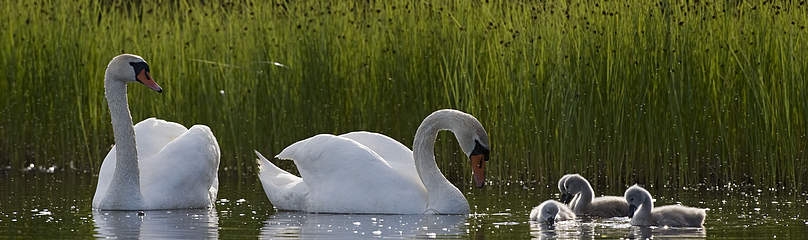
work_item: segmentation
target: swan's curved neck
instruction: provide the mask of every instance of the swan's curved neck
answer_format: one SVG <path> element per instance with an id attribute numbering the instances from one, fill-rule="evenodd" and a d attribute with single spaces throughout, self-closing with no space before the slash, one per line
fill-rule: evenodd
<path id="1" fill-rule="evenodd" d="M 655 221 L 651 215 L 651 212 L 653 208 L 653 203 L 650 195 L 646 194 L 643 194 L 642 198 L 644 198 L 643 202 L 636 211 L 634 215 L 631 220 L 632 224 L 636 223 L 642 225 L 653 225 Z"/>
<path id="2" fill-rule="evenodd" d="M 590 184 L 589 183 L 585 181 L 581 181 L 582 188 L 580 192 L 579 191 L 580 195 L 578 202 L 578 203 L 583 205 L 583 209 L 584 209 L 588 208 L 594 197 L 594 191 Z"/>
<path id="3" fill-rule="evenodd" d="M 130 203 L 136 205 L 142 204 L 142 196 L 140 190 L 138 158 L 132 119 L 129 110 L 127 98 L 127 88 L 125 82 L 111 79 L 105 76 L 105 94 L 110 112 L 115 144 L 116 156 L 116 163 L 112 181 L 107 190 L 105 202 L 113 204 L 124 203 Z"/>
<path id="4" fill-rule="evenodd" d="M 437 138 L 438 132 L 442 130 L 448 130 L 455 133 L 452 122 L 459 120 L 457 117 L 451 117 L 444 115 L 434 114 L 427 117 L 417 129 L 413 145 L 413 154 L 417 171 L 427 191 L 428 197 L 427 211 L 442 213 L 467 213 L 469 209 L 468 203 L 460 190 L 449 182 L 441 172 L 436 162 L 434 154 L 434 144 Z"/>
<path id="5" fill-rule="evenodd" d="M 646 194 L 644 197 L 645 197 L 645 202 L 644 200 L 639 210 L 638 211 L 642 213 L 646 216 L 650 215 L 651 210 L 652 212 L 653 206 L 653 201 L 651 196 Z"/>

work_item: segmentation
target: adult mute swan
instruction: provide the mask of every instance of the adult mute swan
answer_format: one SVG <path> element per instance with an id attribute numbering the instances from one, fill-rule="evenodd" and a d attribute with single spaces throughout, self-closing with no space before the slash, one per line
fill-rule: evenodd
<path id="1" fill-rule="evenodd" d="M 576 174 L 569 174 L 561 178 L 559 182 L 566 191 L 562 193 L 561 202 L 568 203 L 575 198 L 577 198 L 570 207 L 576 215 L 586 215 L 600 217 L 623 217 L 629 215 L 629 207 L 624 198 L 615 196 L 605 196 L 594 198 L 594 192 L 589 182 L 583 176 Z"/>
<path id="2" fill-rule="evenodd" d="M 678 205 L 670 205 L 659 207 L 654 207 L 651 195 L 648 191 L 638 185 L 634 185 L 626 190 L 624 196 L 629 205 L 629 216 L 631 219 L 630 224 L 637 226 L 658 226 L 681 227 L 702 227 L 706 216 L 706 209 L 695 208 Z"/>
<path id="3" fill-rule="evenodd" d="M 105 74 L 105 93 L 112 121 L 115 144 L 102 163 L 92 204 L 93 208 L 105 210 L 139 210 L 201 208 L 213 206 L 218 190 L 218 168 L 220 156 L 220 150 L 216 139 L 209 128 L 203 125 L 195 125 L 188 129 L 177 123 L 151 118 L 142 121 L 133 127 L 127 99 L 127 82 L 139 82 L 157 92 L 162 92 L 162 88 L 151 78 L 148 65 L 141 57 L 129 54 L 123 54 L 113 58 L 107 66 Z"/>
<path id="4" fill-rule="evenodd" d="M 553 200 L 547 200 L 534 208 L 533 208 L 530 214 L 530 221 L 536 221 L 546 223 L 549 225 L 553 225 L 555 221 L 563 221 L 568 220 L 575 219 L 576 215 L 568 206 L 560 202 Z"/>
<path id="5" fill-rule="evenodd" d="M 448 181 L 438 168 L 434 155 L 434 143 L 440 130 L 448 130 L 454 133 L 461 148 L 471 161 L 473 180 L 477 187 L 484 187 L 484 169 L 489 156 L 489 146 L 488 135 L 480 122 L 474 116 L 455 110 L 438 110 L 426 117 L 416 131 L 412 152 L 400 143 L 386 136 L 377 133 L 355 132 L 338 136 L 322 134 L 294 143 L 283 150 L 276 158 L 293 160 L 300 173 L 300 178 L 277 167 L 256 151 L 260 168 L 259 177 L 266 194 L 273 205 L 279 209 L 312 212 L 349 213 L 424 214 L 465 214 L 469 212 L 469 205 L 462 192 Z"/>

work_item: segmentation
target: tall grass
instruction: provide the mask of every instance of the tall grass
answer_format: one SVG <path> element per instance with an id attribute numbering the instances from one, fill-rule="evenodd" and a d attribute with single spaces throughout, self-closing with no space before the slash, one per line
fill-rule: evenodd
<path id="1" fill-rule="evenodd" d="M 81 0 L 77 1 L 2 1 L 0 28 L 0 164 L 18 168 L 31 163 L 96 171 L 113 141 L 102 85 L 104 68 L 111 57 L 123 52 L 140 54 L 150 62 L 153 77 L 167 90 L 161 96 L 140 86 L 130 86 L 130 105 L 135 122 L 153 116 L 189 125 L 198 123 L 211 126 L 222 147 L 222 169 L 250 175 L 255 171 L 253 148 L 272 155 L 290 143 L 316 134 L 368 130 L 384 133 L 409 145 L 422 118 L 438 108 L 457 108 L 479 117 L 492 137 L 491 177 L 509 181 L 535 181 L 551 185 L 562 173 L 579 172 L 590 177 L 597 186 L 616 190 L 636 182 L 666 186 L 753 184 L 774 188 L 807 190 L 805 164 L 808 69 L 808 6 L 803 2 L 784 4 L 730 1 L 687 3 L 672 1 L 380 1 L 275 1 L 271 3 L 247 1 L 145 1 L 137 3 Z M 468 168 L 451 136 L 442 133 L 438 145 L 441 168 L 457 182 L 468 179 Z"/>

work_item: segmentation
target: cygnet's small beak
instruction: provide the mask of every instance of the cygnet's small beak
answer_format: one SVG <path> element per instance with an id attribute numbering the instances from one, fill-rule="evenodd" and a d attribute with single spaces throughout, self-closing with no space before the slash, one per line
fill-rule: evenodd
<path id="1" fill-rule="evenodd" d="M 151 77 L 149 73 L 149 72 L 144 69 L 145 70 L 142 70 L 136 75 L 137 81 L 143 84 L 153 90 L 159 92 L 157 93 L 162 93 L 162 89 Z"/>

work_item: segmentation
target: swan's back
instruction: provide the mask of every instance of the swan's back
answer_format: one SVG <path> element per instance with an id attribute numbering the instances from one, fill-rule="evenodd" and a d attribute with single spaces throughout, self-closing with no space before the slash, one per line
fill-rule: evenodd
<path id="1" fill-rule="evenodd" d="M 593 199 L 586 210 L 586 215 L 601 217 L 624 217 L 629 215 L 629 207 L 627 202 L 624 197 L 610 196 L 601 196 Z"/>
<path id="2" fill-rule="evenodd" d="M 351 139 L 372 150 L 388 163 L 391 167 L 409 178 L 411 181 L 420 183 L 421 181 L 416 169 L 412 151 L 401 143 L 385 135 L 372 132 L 358 131 L 340 135 L 340 137 Z"/>
<path id="3" fill-rule="evenodd" d="M 136 136 L 138 155 L 140 159 L 149 159 L 169 143 L 173 141 L 178 137 L 189 130 L 181 124 L 154 118 L 148 118 L 134 125 Z"/>
<path id="4" fill-rule="evenodd" d="M 684 227 L 702 227 L 706 216 L 706 210 L 704 209 L 689 207 L 678 205 L 668 205 L 666 206 L 656 207 L 652 209 L 651 214 L 653 220 L 657 226 Z"/>
<path id="5" fill-rule="evenodd" d="M 390 164 L 408 163 L 414 167 L 414 161 L 411 150 L 399 142 L 385 135 L 372 132 L 359 131 L 355 132 L 350 132 L 339 136 L 353 140 L 360 144 L 365 146 L 377 153 Z"/>
<path id="6" fill-rule="evenodd" d="M 326 134 L 321 134 L 310 138 L 299 141 L 289 146 L 275 157 L 282 159 L 290 159 L 294 161 L 303 180 L 308 187 L 309 192 L 307 198 L 306 211 L 315 212 L 387 213 L 422 213 L 426 206 L 426 191 L 423 184 L 415 184 L 385 161 L 376 152 L 352 139 Z"/>

